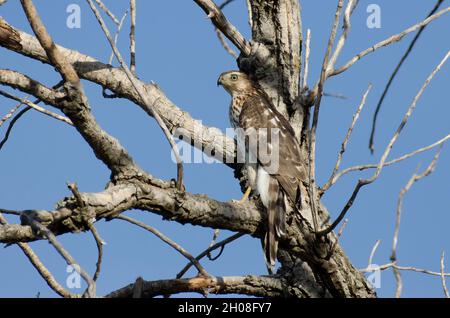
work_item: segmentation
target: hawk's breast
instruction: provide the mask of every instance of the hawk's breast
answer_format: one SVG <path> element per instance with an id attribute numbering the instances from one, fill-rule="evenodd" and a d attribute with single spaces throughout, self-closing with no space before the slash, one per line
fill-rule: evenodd
<path id="1" fill-rule="evenodd" d="M 239 119 L 242 109 L 242 107 L 245 101 L 245 96 L 237 95 L 239 96 L 233 96 L 230 106 L 229 113 L 230 121 L 231 125 L 235 128 L 239 127 Z"/>

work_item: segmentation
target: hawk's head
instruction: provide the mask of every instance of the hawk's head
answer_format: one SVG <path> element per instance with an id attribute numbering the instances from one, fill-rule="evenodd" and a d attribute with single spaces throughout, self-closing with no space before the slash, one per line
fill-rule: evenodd
<path id="1" fill-rule="evenodd" d="M 237 95 L 248 92 L 253 86 L 252 82 L 246 74 L 242 72 L 238 71 L 229 71 L 221 74 L 218 79 L 217 84 L 223 86 L 226 91 L 232 95 Z"/>

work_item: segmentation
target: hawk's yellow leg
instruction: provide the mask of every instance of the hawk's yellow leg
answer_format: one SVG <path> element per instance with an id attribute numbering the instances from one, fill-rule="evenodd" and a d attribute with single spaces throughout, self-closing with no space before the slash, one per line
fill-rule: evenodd
<path id="1" fill-rule="evenodd" d="M 241 204 L 248 200 L 249 196 L 251 192 L 252 188 L 249 186 L 245 192 L 243 196 L 239 202 L 237 203 Z"/>

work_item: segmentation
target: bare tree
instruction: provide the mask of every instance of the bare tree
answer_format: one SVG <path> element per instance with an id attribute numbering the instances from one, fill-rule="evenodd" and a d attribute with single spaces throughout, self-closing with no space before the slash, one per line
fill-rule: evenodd
<path id="1" fill-rule="evenodd" d="M 193 146 L 221 161 L 234 171 L 244 189 L 246 182 L 245 172 L 235 160 L 226 160 L 236 157 L 235 141 L 216 128 L 203 125 L 171 101 L 155 83 L 148 84 L 136 77 L 136 1 L 129 0 L 130 10 L 118 19 L 101 0 L 87 2 L 110 44 L 113 53 L 109 62 L 102 62 L 80 52 L 57 45 L 43 23 L 32 0 L 20 0 L 34 35 L 22 31 L 0 17 L 0 45 L 5 49 L 52 66 L 62 79 L 51 88 L 26 75 L 11 69 L 0 69 L 0 84 L 27 94 L 21 97 L 1 89 L 0 95 L 20 103 L 0 118 L 0 125 L 10 122 L 0 146 L 0 150 L 7 140 L 14 125 L 26 111 L 35 110 L 73 127 L 112 173 L 104 191 L 97 193 L 80 192 L 75 184 L 68 185 L 72 195 L 61 200 L 55 210 L 32 210 L 20 211 L 0 209 L 0 243 L 17 244 L 50 287 L 62 297 L 96 297 L 96 281 L 101 272 L 103 249 L 103 242 L 94 224 L 103 219 L 120 219 L 147 230 L 184 256 L 189 264 L 174 278 L 152 281 L 139 280 L 110 293 L 105 297 L 149 297 L 187 292 L 228 294 L 233 293 L 270 297 L 375 297 L 376 293 L 364 277 L 364 272 L 374 270 L 370 266 L 378 243 L 371 254 L 368 268 L 361 270 L 354 267 L 337 242 L 346 225 L 343 221 L 363 187 L 377 180 L 384 168 L 444 144 L 450 136 L 398 158 L 388 161 L 391 152 L 423 93 L 450 56 L 450 52 L 436 60 L 434 68 L 412 102 L 378 162 L 374 164 L 356 166 L 341 170 L 342 157 L 371 89 L 370 85 L 363 95 L 341 147 L 335 166 L 327 182 L 320 187 L 316 182 L 316 137 L 324 88 L 329 78 L 343 73 L 372 52 L 402 40 L 408 34 L 418 32 L 450 11 L 450 7 L 440 10 L 441 0 L 425 19 L 403 31 L 371 46 L 340 66 L 337 62 L 351 29 L 351 17 L 359 0 L 337 0 L 334 18 L 323 59 L 320 76 L 310 88 L 308 82 L 311 31 L 303 32 L 299 0 L 247 0 L 252 39 L 246 39 L 238 29 L 229 22 L 222 10 L 231 0 L 219 6 L 211 0 L 194 0 L 192 4 L 200 7 L 211 21 L 223 46 L 236 60 L 240 70 L 250 75 L 264 90 L 277 108 L 290 122 L 300 143 L 309 177 L 301 186 L 302 198 L 301 217 L 291 212 L 287 217 L 287 235 L 281 239 L 278 257 L 281 267 L 275 275 L 257 276 L 253 275 L 218 277 L 206 271 L 201 262 L 204 257 L 246 234 L 258 239 L 264 236 L 265 212 L 257 198 L 244 203 L 219 201 L 204 195 L 192 194 L 183 186 L 183 167 L 173 135 L 181 129 Z M 138 166 L 119 141 L 100 128 L 93 114 L 81 80 L 86 80 L 102 88 L 105 99 L 115 97 L 129 100 L 156 120 L 176 156 L 176 180 L 159 180 Z M 47 239 L 68 264 L 79 264 L 57 239 L 59 235 L 90 230 L 98 247 L 98 259 L 95 273 L 91 275 L 80 267 L 79 271 L 88 287 L 83 294 L 73 294 L 59 283 L 27 243 Z M 212 242 L 208 249 L 196 256 L 153 227 L 121 214 L 131 208 L 158 214 L 174 222 L 185 223 L 216 229 L 225 229 L 238 233 L 219 242 Z M 396 226 L 390 263 L 380 266 L 379 270 L 393 269 L 398 284 L 397 295 L 401 293 L 401 271 L 412 270 L 442 277 L 443 290 L 448 295 L 445 278 L 443 253 L 439 272 L 397 265 L 396 250 L 403 198 L 412 185 L 432 172 L 438 160 L 439 152 L 425 171 L 414 175 L 399 195 Z M 320 198 L 346 173 L 370 169 L 374 171 L 371 177 L 359 180 L 345 202 L 336 220 L 332 220 Z M 116 45 L 117 41 L 102 18 L 102 12 L 121 30 L 128 12 L 131 18 L 129 66 Z M 199 272 L 196 277 L 182 278 L 192 265 Z M 9 224 L 3 214 L 20 216 L 20 222 Z M 113 55 L 119 62 L 119 68 L 111 65 Z M 40 103 L 60 111 L 63 115 L 48 109 Z M 333 232 L 342 223 L 337 235 Z"/>

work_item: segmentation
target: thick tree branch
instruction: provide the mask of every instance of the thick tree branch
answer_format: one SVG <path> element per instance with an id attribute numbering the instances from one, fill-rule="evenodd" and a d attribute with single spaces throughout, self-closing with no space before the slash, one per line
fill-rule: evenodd
<path id="1" fill-rule="evenodd" d="M 194 119 L 186 112 L 179 108 L 169 100 L 156 84 L 141 84 L 145 86 L 147 96 L 167 125 L 171 133 L 182 133 L 185 141 L 191 141 L 192 145 L 230 166 L 234 166 L 233 159 L 235 155 L 235 142 L 217 128 L 205 126 L 199 121 Z M 95 83 L 111 91 L 119 97 L 128 99 L 140 106 L 143 110 L 147 112 L 146 106 L 122 70 L 100 62 L 89 56 L 57 46 L 59 50 L 66 60 L 73 65 L 78 74 L 82 78 Z M 45 63 L 49 63 L 46 54 L 35 37 L 14 28 L 0 17 L 0 46 Z"/>
<path id="2" fill-rule="evenodd" d="M 82 200 L 91 213 L 95 213 L 96 219 L 109 218 L 131 209 L 139 209 L 154 212 L 169 220 L 212 228 L 217 228 L 246 233 L 261 238 L 264 234 L 264 225 L 265 216 L 253 201 L 242 204 L 234 202 L 219 202 L 202 195 L 197 195 L 181 192 L 169 184 L 153 178 L 150 183 L 134 179 L 111 187 L 100 193 L 81 193 Z M 292 253 L 301 257 L 324 279 L 328 281 L 327 285 L 335 296 L 358 297 L 372 297 L 373 293 L 358 270 L 353 267 L 338 245 L 330 259 L 324 259 L 311 249 L 314 236 L 312 231 L 305 222 L 295 221 L 293 225 L 288 228 L 286 237 L 280 240 L 280 248 L 288 250 Z M 82 229 L 87 230 L 84 223 L 79 221 L 78 201 L 73 198 L 67 198 L 60 202 L 56 211 L 25 211 L 21 213 L 34 214 L 36 219 L 44 219 L 49 223 L 48 227 L 56 234 L 60 234 Z M 23 242 L 39 239 L 28 225 L 9 225 L 0 227 L 0 243 L 10 243 Z"/>
<path id="3" fill-rule="evenodd" d="M 107 134 L 97 123 L 91 112 L 84 106 L 72 108 L 75 105 L 70 105 L 66 108 L 65 95 L 59 92 L 49 88 L 38 82 L 20 73 L 13 71 L 0 69 L 0 84 L 7 85 L 27 93 L 33 95 L 45 103 L 61 110 L 69 117 L 76 128 L 92 148 L 96 156 L 106 164 L 111 170 L 115 176 L 126 177 L 134 177 L 138 175 L 143 176 L 147 174 L 139 167 L 134 162 L 127 152 L 121 145 L 118 140 Z"/>
<path id="4" fill-rule="evenodd" d="M 164 295 L 170 295 L 185 292 L 196 292 L 205 295 L 210 293 L 215 294 L 243 294 L 264 297 L 289 297 L 289 291 L 282 280 L 274 277 L 262 276 L 232 276 L 228 277 L 211 277 L 207 278 L 203 277 L 196 277 L 184 279 L 175 279 L 152 281 L 143 281 L 141 297 L 146 298 Z M 108 298 L 132 298 L 134 289 L 134 282 L 105 296 Z"/>

